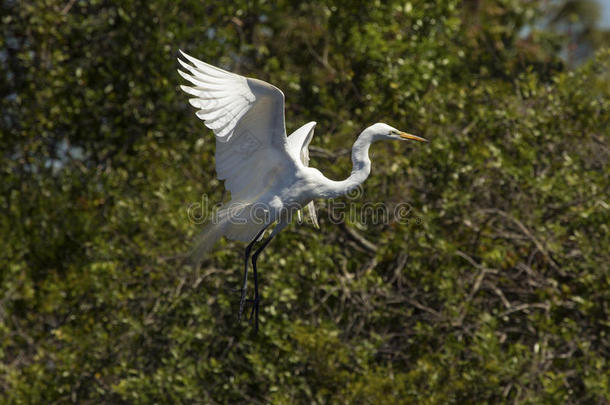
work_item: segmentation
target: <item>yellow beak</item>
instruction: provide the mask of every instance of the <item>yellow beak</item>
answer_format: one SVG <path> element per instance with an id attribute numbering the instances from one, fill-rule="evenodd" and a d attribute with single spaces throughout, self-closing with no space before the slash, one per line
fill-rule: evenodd
<path id="1" fill-rule="evenodd" d="M 402 131 L 399 135 L 401 138 L 410 140 L 414 140 L 423 142 L 427 142 L 429 141 L 424 138 L 414 135 L 403 132 Z"/>

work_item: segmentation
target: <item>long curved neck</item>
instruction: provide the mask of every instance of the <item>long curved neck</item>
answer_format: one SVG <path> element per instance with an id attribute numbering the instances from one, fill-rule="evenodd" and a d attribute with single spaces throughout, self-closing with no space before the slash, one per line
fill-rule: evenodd
<path id="1" fill-rule="evenodd" d="M 352 159 L 353 167 L 350 176 L 346 179 L 342 181 L 334 181 L 329 179 L 322 193 L 325 198 L 335 198 L 345 194 L 354 189 L 364 182 L 369 176 L 371 169 L 371 162 L 368 154 L 370 146 L 374 140 L 372 134 L 365 130 L 359 135 L 352 148 Z"/>

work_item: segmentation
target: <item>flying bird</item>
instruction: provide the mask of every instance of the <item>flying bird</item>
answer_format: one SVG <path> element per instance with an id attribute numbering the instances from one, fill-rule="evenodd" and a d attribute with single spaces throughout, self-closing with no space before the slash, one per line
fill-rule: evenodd
<path id="1" fill-rule="evenodd" d="M 238 316 L 240 320 L 246 303 L 251 303 L 255 321 L 255 333 L 258 329 L 258 321 L 260 297 L 258 287 L 257 259 L 263 250 L 275 236 L 290 223 L 294 215 L 300 215 L 302 208 L 307 207 L 313 223 L 317 225 L 313 200 L 319 198 L 335 198 L 350 192 L 366 180 L 370 173 L 371 163 L 368 154 L 371 143 L 382 140 L 404 140 L 427 141 L 420 137 L 400 131 L 384 123 L 377 123 L 363 130 L 354 143 L 351 155 L 353 166 L 350 176 L 342 181 L 334 181 L 327 178 L 317 169 L 309 167 L 309 147 L 316 122 L 309 122 L 287 136 L 284 113 L 284 94 L 277 87 L 257 79 L 244 77 L 207 64 L 180 51 L 183 58 L 178 60 L 183 69 L 177 72 L 192 85 L 180 88 L 192 97 L 188 102 L 198 110 L 196 114 L 216 136 L 216 170 L 218 179 L 224 180 L 225 189 L 231 193 L 231 201 L 221 208 L 199 237 L 190 255 L 191 261 L 198 265 L 203 257 L 221 237 L 246 242 L 244 272 Z M 250 255 L 253 270 L 254 288 L 254 299 L 247 299 L 247 282 Z M 265 232 L 272 224 L 276 224 L 268 237 L 264 238 Z M 252 250 L 257 242 L 261 243 L 251 256 Z"/>

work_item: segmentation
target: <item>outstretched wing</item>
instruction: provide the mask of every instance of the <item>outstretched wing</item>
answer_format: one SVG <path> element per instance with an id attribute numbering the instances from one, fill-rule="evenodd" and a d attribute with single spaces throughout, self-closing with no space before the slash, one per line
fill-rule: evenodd
<path id="1" fill-rule="evenodd" d="M 198 110 L 196 114 L 216 134 L 216 169 L 219 180 L 225 180 L 225 188 L 230 191 L 233 200 L 252 201 L 267 191 L 273 184 L 277 175 L 282 173 L 291 164 L 292 158 L 288 152 L 284 116 L 284 95 L 279 89 L 263 81 L 244 77 L 207 64 L 180 51 L 185 60 L 177 59 L 186 72 L 179 69 L 180 75 L 190 82 L 192 86 L 181 86 L 182 90 L 194 97 L 188 100 Z"/>
<path id="2" fill-rule="evenodd" d="M 287 138 L 288 142 L 288 150 L 294 160 L 300 159 L 304 166 L 309 166 L 309 152 L 308 148 L 313 136 L 314 128 L 317 123 L 313 121 L 304 125 L 295 131 Z M 319 225 L 317 219 L 316 209 L 313 200 L 306 207 L 314 227 L 319 229 Z M 301 221 L 301 212 L 299 211 L 298 216 Z"/>

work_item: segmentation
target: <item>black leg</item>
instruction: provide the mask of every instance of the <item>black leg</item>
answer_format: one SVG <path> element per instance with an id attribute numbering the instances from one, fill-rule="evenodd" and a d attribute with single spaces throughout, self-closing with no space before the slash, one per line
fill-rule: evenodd
<path id="1" fill-rule="evenodd" d="M 252 311 L 250 316 L 250 320 L 252 320 L 252 315 L 254 315 L 255 323 L 255 335 L 258 331 L 259 306 L 260 300 L 258 286 L 257 263 L 258 257 L 263 250 L 270 242 L 274 235 L 273 234 L 269 236 L 255 252 L 252 256 L 252 262 L 254 279 L 255 289 L 255 293 L 254 300 L 252 300 L 253 304 Z"/>
<path id="2" fill-rule="evenodd" d="M 250 256 L 250 253 L 254 245 L 262 234 L 265 231 L 266 227 L 260 231 L 252 241 L 248 245 L 245 250 L 245 266 L 244 271 L 243 282 L 241 292 L 241 297 L 239 306 L 238 321 L 241 321 L 241 318 L 246 300 L 247 290 L 248 261 Z"/>

